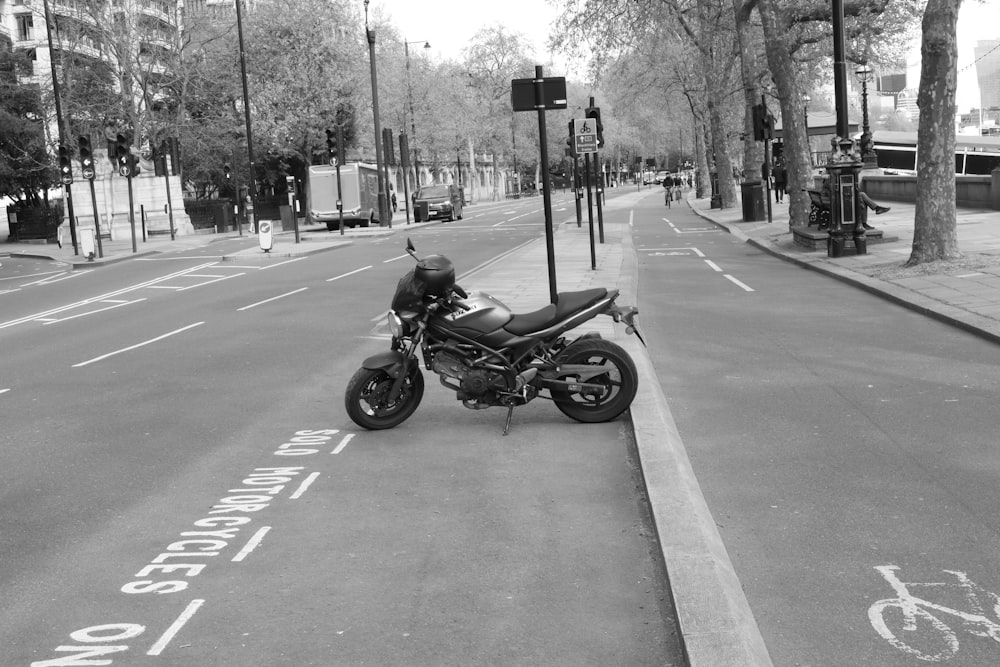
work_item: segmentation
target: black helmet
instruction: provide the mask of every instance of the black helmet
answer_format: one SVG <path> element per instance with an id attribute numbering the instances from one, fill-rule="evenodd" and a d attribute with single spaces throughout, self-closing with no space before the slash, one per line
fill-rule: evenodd
<path id="1" fill-rule="evenodd" d="M 414 272 L 415 277 L 426 285 L 426 292 L 433 296 L 443 296 L 455 283 L 455 272 L 452 262 L 446 257 L 442 255 L 431 255 L 419 261 Z"/>

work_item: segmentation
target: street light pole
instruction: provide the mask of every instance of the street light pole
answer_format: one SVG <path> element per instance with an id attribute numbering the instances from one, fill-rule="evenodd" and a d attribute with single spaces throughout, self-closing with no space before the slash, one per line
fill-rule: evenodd
<path id="1" fill-rule="evenodd" d="M 866 63 L 856 70 L 855 74 L 857 79 L 862 85 L 862 110 L 863 114 L 862 129 L 863 131 L 860 140 L 861 157 L 866 166 L 875 166 L 877 163 L 877 157 L 873 148 L 873 139 L 869 124 L 868 102 L 867 83 L 873 79 L 873 71 Z"/>
<path id="2" fill-rule="evenodd" d="M 415 177 L 414 186 L 416 190 L 420 185 L 419 172 L 419 157 L 416 139 L 415 119 L 410 68 L 411 68 L 408 46 L 412 44 L 424 43 L 423 49 L 431 49 L 430 43 L 425 40 L 417 40 L 409 42 L 404 41 L 404 47 L 408 100 L 409 111 L 411 126 L 410 140 L 412 141 L 412 148 L 414 155 L 413 163 L 414 165 Z M 407 205 L 409 209 L 409 201 Z"/>
<path id="3" fill-rule="evenodd" d="M 809 95 L 803 95 L 804 113 L 804 123 L 808 157 L 810 168 L 813 164 L 811 145 L 811 141 L 809 136 L 808 115 L 808 106 L 811 100 Z"/>
<path id="4" fill-rule="evenodd" d="M 373 109 L 375 141 L 379 220 L 380 227 L 388 221 L 391 227 L 391 221 L 386 211 L 385 182 L 383 172 L 383 160 L 381 130 L 378 99 L 377 72 L 375 54 L 375 32 L 369 28 L 368 19 L 368 7 L 371 0 L 364 0 L 366 36 L 369 48 Z"/>
<path id="5" fill-rule="evenodd" d="M 243 0 L 235 0 L 240 54 L 240 62 L 245 123 L 247 139 L 247 148 L 249 164 L 249 178 L 248 187 L 253 218 L 253 230 L 259 229 L 259 215 L 256 204 L 257 198 L 255 179 L 255 168 L 250 115 L 245 56 L 245 48 L 243 35 L 241 6 Z M 241 222 L 237 215 L 237 221 L 240 237 L 243 232 Z"/>

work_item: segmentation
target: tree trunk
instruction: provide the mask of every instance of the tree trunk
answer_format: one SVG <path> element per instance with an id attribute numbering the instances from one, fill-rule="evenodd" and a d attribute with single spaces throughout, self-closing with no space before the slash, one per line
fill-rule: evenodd
<path id="1" fill-rule="evenodd" d="M 790 30 L 785 13 L 775 0 L 762 0 L 757 4 L 765 37 L 765 47 L 770 70 L 777 89 L 777 95 L 780 100 L 785 164 L 788 179 L 786 188 L 789 201 L 789 226 L 807 225 L 810 207 L 809 195 L 802 188 L 812 188 L 812 169 L 806 132 L 803 98 L 798 78 L 798 67 L 792 57 L 786 37 Z"/>
<path id="2" fill-rule="evenodd" d="M 759 168 L 764 160 L 764 149 L 762 144 L 753 140 L 753 128 L 752 107 L 760 101 L 760 90 L 756 84 L 760 69 L 749 22 L 750 10 L 744 9 L 743 0 L 733 0 L 736 31 L 740 56 L 741 74 L 745 100 L 744 119 L 744 169 L 751 180 L 759 178 Z"/>
<path id="3" fill-rule="evenodd" d="M 957 236 L 954 152 L 955 148 L 954 118 L 957 81 L 957 19 L 961 0 L 929 0 L 922 20 L 921 75 L 918 97 L 919 121 L 917 148 L 917 192 L 913 243 L 907 266 L 937 260 L 945 260 L 960 257 Z"/>

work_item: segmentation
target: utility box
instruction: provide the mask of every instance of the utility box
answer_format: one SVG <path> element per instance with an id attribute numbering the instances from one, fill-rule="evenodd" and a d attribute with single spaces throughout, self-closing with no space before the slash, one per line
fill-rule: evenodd
<path id="1" fill-rule="evenodd" d="M 763 183 L 760 181 L 746 181 L 741 184 L 742 206 L 743 222 L 761 221 L 765 219 L 765 208 Z"/>

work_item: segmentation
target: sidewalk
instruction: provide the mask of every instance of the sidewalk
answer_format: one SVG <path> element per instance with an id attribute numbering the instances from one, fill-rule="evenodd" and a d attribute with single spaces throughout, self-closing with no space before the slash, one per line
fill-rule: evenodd
<path id="1" fill-rule="evenodd" d="M 710 209 L 710 199 L 688 200 L 695 212 L 755 246 L 783 259 L 826 274 L 916 311 L 1000 343 L 1000 210 L 958 208 L 957 229 L 959 247 L 965 258 L 949 263 L 936 262 L 912 268 L 902 267 L 911 254 L 915 209 L 914 204 L 890 201 L 880 202 L 892 208 L 886 214 L 869 216 L 869 223 L 884 232 L 886 242 L 868 243 L 866 255 L 854 255 L 849 247 L 841 258 L 828 258 L 826 250 L 807 250 L 796 245 L 788 228 L 787 203 L 773 204 L 772 222 L 742 222 L 742 206 L 729 209 Z"/>

